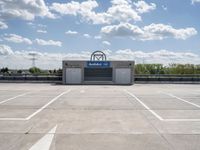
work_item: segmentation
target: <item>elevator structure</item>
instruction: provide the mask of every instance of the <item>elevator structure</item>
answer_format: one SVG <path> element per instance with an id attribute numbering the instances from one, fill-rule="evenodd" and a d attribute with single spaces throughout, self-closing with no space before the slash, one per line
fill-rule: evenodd
<path id="1" fill-rule="evenodd" d="M 134 83 L 134 66 L 135 62 L 133 61 L 120 61 L 122 60 L 116 61 L 108 61 L 106 55 L 101 51 L 96 51 L 91 54 L 90 60 L 87 61 L 83 60 L 63 60 L 63 73 L 62 80 L 63 84 L 111 84 L 126 85 L 130 85 Z"/>

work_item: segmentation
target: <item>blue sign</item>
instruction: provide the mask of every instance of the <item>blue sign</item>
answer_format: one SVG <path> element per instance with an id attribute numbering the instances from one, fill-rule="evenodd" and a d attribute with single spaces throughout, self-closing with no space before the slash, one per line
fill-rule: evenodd
<path id="1" fill-rule="evenodd" d="M 87 63 L 87 67 L 96 67 L 94 68 L 98 67 L 102 68 L 103 67 L 110 67 L 110 62 L 106 61 L 88 61 Z"/>

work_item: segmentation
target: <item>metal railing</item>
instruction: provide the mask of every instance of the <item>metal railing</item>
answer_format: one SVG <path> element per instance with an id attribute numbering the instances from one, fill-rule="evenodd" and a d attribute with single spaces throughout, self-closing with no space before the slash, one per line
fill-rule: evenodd
<path id="1" fill-rule="evenodd" d="M 196 75 L 188 74 L 189 75 L 169 74 L 164 75 L 162 74 L 135 74 L 134 77 L 135 81 L 184 81 L 199 82 L 200 80 L 200 74 L 194 74 Z M 62 79 L 62 74 L 0 74 L 0 81 L 23 81 L 39 81 L 60 82 Z"/>
<path id="2" fill-rule="evenodd" d="M 194 81 L 199 82 L 200 80 L 200 74 L 187 74 L 183 75 L 177 74 L 170 74 L 162 75 L 164 74 L 145 75 L 147 74 L 143 75 L 138 75 L 136 74 L 134 78 L 135 78 L 135 81 L 187 81 L 196 82 Z"/>
<path id="3" fill-rule="evenodd" d="M 26 81 L 53 81 L 51 82 L 56 81 L 54 82 L 58 81 L 61 81 L 62 79 L 62 74 L 16 74 L 18 73 L 14 74 L 13 73 L 11 74 L 8 73 L 4 74 L 0 74 L 0 80 L 15 81 L 23 81 L 21 82 Z"/>

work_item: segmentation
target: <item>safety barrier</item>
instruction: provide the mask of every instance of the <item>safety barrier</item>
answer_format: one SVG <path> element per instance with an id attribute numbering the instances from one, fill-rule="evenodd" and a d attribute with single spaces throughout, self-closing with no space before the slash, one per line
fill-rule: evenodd
<path id="1" fill-rule="evenodd" d="M 0 82 L 45 82 L 49 83 L 54 82 L 61 82 L 62 78 L 62 76 L 60 75 L 44 74 L 32 74 L 34 75 L 26 74 L 21 75 L 19 74 L 0 74 Z"/>
<path id="2" fill-rule="evenodd" d="M 200 75 L 135 75 L 135 81 L 138 82 L 160 82 L 158 81 L 163 82 L 200 82 Z"/>
<path id="3" fill-rule="evenodd" d="M 10 82 L 14 81 L 19 82 L 30 82 L 28 81 L 35 82 L 61 82 L 62 80 L 62 76 L 57 74 L 33 74 L 35 75 L 26 74 L 20 75 L 22 74 L 0 74 L 0 82 L 4 82 L 6 81 Z M 136 75 L 135 74 L 134 79 L 136 83 L 145 82 L 200 82 L 200 75 Z"/>

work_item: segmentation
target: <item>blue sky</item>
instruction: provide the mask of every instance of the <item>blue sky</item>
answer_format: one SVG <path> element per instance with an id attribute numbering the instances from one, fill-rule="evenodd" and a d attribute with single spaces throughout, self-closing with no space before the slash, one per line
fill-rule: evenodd
<path id="1" fill-rule="evenodd" d="M 66 59 L 89 59 L 90 53 L 96 50 L 102 50 L 106 52 L 110 59 L 133 59 L 140 63 L 145 61 L 147 63 L 200 63 L 200 41 L 200 24 L 199 20 L 200 8 L 200 0 L 177 0 L 173 1 L 167 0 L 101 0 L 81 0 L 77 1 L 65 0 L 14 0 L 9 2 L 8 0 L 3 0 L 0 3 L 0 67 L 7 66 L 13 68 L 27 68 L 31 66 L 30 53 L 36 53 L 38 59 L 36 63 L 39 67 L 46 68 L 56 68 L 61 67 L 61 60 Z"/>

